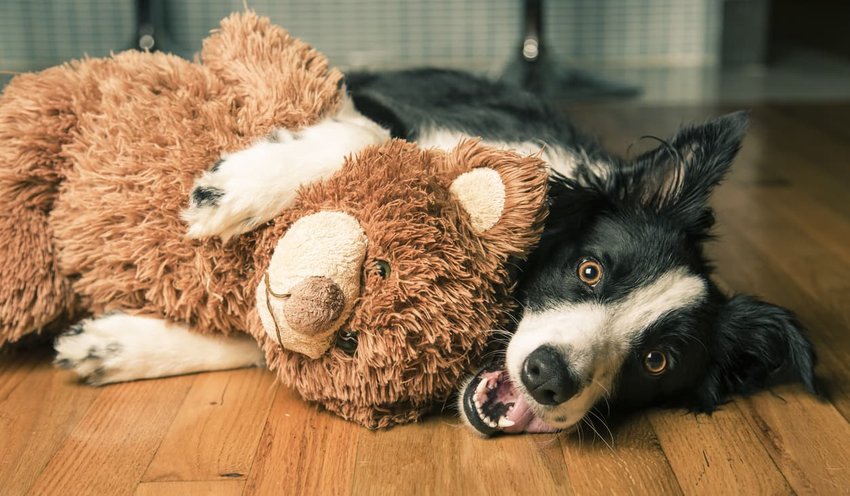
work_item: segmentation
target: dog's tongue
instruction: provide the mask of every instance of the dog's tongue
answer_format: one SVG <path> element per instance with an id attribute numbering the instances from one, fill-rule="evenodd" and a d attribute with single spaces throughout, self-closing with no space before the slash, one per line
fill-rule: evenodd
<path id="1" fill-rule="evenodd" d="M 507 372 L 502 369 L 490 370 L 484 369 L 477 374 L 462 393 L 463 403 L 463 413 L 474 428 L 485 435 L 492 435 L 498 432 L 512 433 L 531 433 L 554 432 L 558 430 L 549 426 L 534 414 L 523 395 L 516 389 L 511 381 Z"/>
<path id="2" fill-rule="evenodd" d="M 511 421 L 515 424 L 501 429 L 504 433 L 543 433 L 556 432 L 557 430 L 547 425 L 531 411 L 526 400 L 522 394 L 516 394 L 514 406 L 508 411 L 506 417 Z"/>

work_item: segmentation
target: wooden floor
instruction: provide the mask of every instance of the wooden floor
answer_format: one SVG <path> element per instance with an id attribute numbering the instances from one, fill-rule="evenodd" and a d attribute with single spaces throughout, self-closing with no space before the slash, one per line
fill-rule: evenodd
<path id="1" fill-rule="evenodd" d="M 694 416 L 678 411 L 652 411 L 637 415 L 595 436 L 585 428 L 583 436 L 534 435 L 482 440 L 468 433 L 450 415 L 383 432 L 371 432 L 342 421 L 300 401 L 293 393 L 276 385 L 270 372 L 250 370 L 205 374 L 92 389 L 75 383 L 68 373 L 52 370 L 48 352 L 21 351 L 0 357 L 0 495 L 225 494 L 536 494 L 850 494 L 850 197 L 850 104 L 829 106 L 774 106 L 754 109 L 754 124 L 730 179 L 716 194 L 720 239 L 711 246 L 721 284 L 730 289 L 754 293 L 795 310 L 809 327 L 820 358 L 819 374 L 832 390 L 831 401 L 820 401 L 791 386 L 730 403 L 712 416 Z M 622 106 L 576 108 L 576 118 L 623 153 L 636 136 L 669 134 L 682 122 L 700 120 L 728 109 L 682 107 L 650 108 Z"/>

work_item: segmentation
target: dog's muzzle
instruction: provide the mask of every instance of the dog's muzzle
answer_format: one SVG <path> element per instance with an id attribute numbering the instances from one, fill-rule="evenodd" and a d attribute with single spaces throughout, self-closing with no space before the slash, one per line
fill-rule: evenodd
<path id="1" fill-rule="evenodd" d="M 580 389 L 580 382 L 569 369 L 561 353 L 549 346 L 540 346 L 527 356 L 523 364 L 520 376 L 521 381 L 528 392 L 538 403 L 548 406 L 555 406 L 563 403 L 576 395 Z"/>

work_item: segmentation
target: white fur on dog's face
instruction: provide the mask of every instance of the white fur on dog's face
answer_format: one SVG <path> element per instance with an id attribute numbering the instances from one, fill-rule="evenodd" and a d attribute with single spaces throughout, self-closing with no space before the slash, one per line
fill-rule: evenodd
<path id="1" fill-rule="evenodd" d="M 616 376 L 632 345 L 639 340 L 641 333 L 663 317 L 677 310 L 696 304 L 704 298 L 707 290 L 705 281 L 682 268 L 669 271 L 620 300 L 609 303 L 588 302 L 576 303 L 567 302 L 541 311 L 526 311 L 507 349 L 507 369 L 512 381 L 526 398 L 536 414 L 552 427 L 567 428 L 581 420 L 590 408 L 612 389 Z M 559 351 L 575 376 L 580 378 L 582 386 L 578 394 L 560 405 L 547 407 L 536 402 L 524 389 L 521 378 L 522 367 L 528 355 L 541 346 L 550 346 Z"/>

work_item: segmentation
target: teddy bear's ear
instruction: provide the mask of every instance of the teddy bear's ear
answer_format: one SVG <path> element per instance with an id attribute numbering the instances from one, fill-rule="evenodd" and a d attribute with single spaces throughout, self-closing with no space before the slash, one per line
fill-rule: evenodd
<path id="1" fill-rule="evenodd" d="M 496 251 L 506 256 L 523 256 L 538 240 L 546 212 L 545 203 L 548 175 L 544 162 L 538 156 L 522 156 L 512 151 L 496 149 L 486 146 L 475 140 L 462 141 L 447 157 L 446 166 L 451 182 L 449 186 L 450 191 L 467 215 L 470 226 L 489 250 Z"/>
<path id="2" fill-rule="evenodd" d="M 273 127 L 296 129 L 312 124 L 340 104 L 343 92 L 342 85 L 343 76 L 338 70 L 330 68 L 325 56 L 264 17 L 258 16 L 252 9 L 232 14 L 221 21 L 221 27 L 204 40 L 201 56 L 204 65 L 224 84 L 225 90 L 231 93 L 237 124 L 241 127 L 240 132 L 249 136 L 267 132 Z"/>

